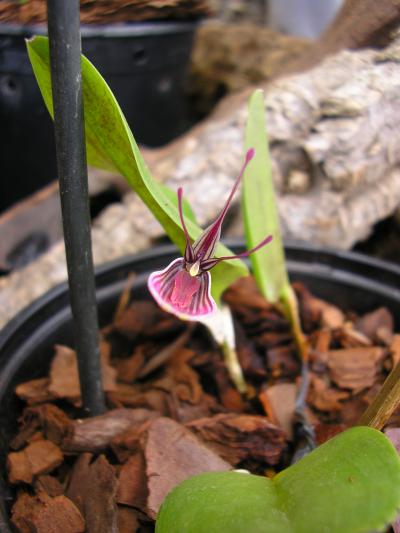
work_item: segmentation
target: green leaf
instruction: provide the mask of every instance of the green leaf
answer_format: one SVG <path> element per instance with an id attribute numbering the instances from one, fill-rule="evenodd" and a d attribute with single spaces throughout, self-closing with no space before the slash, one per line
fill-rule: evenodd
<path id="1" fill-rule="evenodd" d="M 289 283 L 285 263 L 285 258 L 280 229 L 278 213 L 272 176 L 271 166 L 266 128 L 263 91 L 256 90 L 249 99 L 248 110 L 248 116 L 245 139 L 245 149 L 255 148 L 255 156 L 245 171 L 242 192 L 242 207 L 246 240 L 249 249 L 254 247 L 269 234 L 273 234 L 273 241 L 250 256 L 251 263 L 256 280 L 261 291 L 269 302 L 278 302 L 284 289 Z"/>
<path id="2" fill-rule="evenodd" d="M 302 331 L 296 296 L 290 284 L 285 261 L 284 247 L 281 235 L 277 205 L 273 182 L 266 126 L 263 90 L 255 90 L 249 100 L 245 142 L 245 149 L 255 148 L 255 157 L 245 171 L 242 193 L 242 208 L 247 248 L 253 248 L 269 234 L 273 234 L 273 241 L 249 257 L 258 287 L 267 300 L 273 303 L 281 303 L 285 314 L 290 322 L 293 334 L 302 359 L 306 360 L 308 353 L 306 340 Z"/>
<path id="3" fill-rule="evenodd" d="M 367 427 L 356 427 L 342 433 L 321 446 L 297 463 L 270 479 L 237 472 L 213 472 L 190 478 L 174 489 L 166 498 L 157 517 L 156 533 L 168 533 L 175 531 L 182 533 L 219 533 L 227 531 L 234 533 L 364 533 L 383 530 L 396 517 L 400 504 L 400 459 L 392 444 L 382 433 Z"/>
<path id="4" fill-rule="evenodd" d="M 86 58 L 82 55 L 82 69 L 85 124 L 88 163 L 99 168 L 118 172 L 123 176 L 152 212 L 173 242 L 182 250 L 185 244 L 176 207 L 165 193 L 165 189 L 153 179 L 142 157 L 124 116 L 112 92 L 98 71 Z M 49 112 L 53 116 L 48 38 L 40 36 L 27 41 L 28 52 L 39 87 Z M 249 274 L 246 265 L 241 261 L 227 261 L 216 266 L 212 272 L 212 291 L 217 303 L 223 291 L 237 278 Z M 191 238 L 196 239 L 202 230 L 189 219 L 187 225 Z M 220 244 L 217 249 L 217 255 L 231 255 L 230 251 Z"/>
<path id="5" fill-rule="evenodd" d="M 185 222 L 189 220 L 196 224 L 197 224 L 196 217 L 193 211 L 189 202 L 183 196 L 182 201 L 182 205 L 183 213 L 185 220 Z M 177 192 L 171 189 L 163 184 L 159 183 L 159 186 L 162 192 L 170 201 L 177 210 L 178 208 Z"/>

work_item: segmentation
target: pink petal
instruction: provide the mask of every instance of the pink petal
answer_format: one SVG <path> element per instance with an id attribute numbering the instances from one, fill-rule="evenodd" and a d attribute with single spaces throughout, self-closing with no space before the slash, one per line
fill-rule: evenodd
<path id="1" fill-rule="evenodd" d="M 211 278 L 209 273 L 205 272 L 197 276 L 192 276 L 183 268 L 184 260 L 181 258 L 175 260 L 162 271 L 153 272 L 149 277 L 148 282 L 148 288 L 154 298 L 163 309 L 174 314 L 184 320 L 195 320 L 199 317 L 210 315 L 216 310 L 216 305 L 210 293 L 210 282 Z"/>

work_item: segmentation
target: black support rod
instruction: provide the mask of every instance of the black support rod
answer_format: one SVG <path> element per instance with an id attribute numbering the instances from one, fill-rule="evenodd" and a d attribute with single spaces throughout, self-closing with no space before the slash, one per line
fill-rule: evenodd
<path id="1" fill-rule="evenodd" d="M 102 386 L 99 345 L 99 336 L 90 229 L 89 205 L 82 93 L 80 20 L 79 0 L 47 0 L 52 84 L 57 162 L 68 273 L 70 299 L 74 323 L 75 345 L 77 353 L 83 407 L 86 414 L 90 416 L 101 414 L 104 410 L 104 394 Z"/>

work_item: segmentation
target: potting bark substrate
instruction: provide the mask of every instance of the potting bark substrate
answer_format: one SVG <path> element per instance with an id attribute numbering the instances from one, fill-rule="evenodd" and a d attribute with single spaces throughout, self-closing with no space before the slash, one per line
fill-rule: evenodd
<path id="1" fill-rule="evenodd" d="M 108 410 L 104 415 L 86 419 L 80 418 L 80 391 L 75 353 L 70 347 L 58 345 L 47 376 L 19 384 L 14 392 L 21 400 L 19 431 L 12 440 L 7 460 L 8 480 L 15 490 L 15 499 L 10 509 L 11 521 L 17 532 L 95 533 L 153 531 L 155 517 L 166 494 L 181 481 L 201 472 L 242 468 L 261 475 L 271 476 L 289 464 L 299 445 L 293 423 L 296 396 L 300 381 L 301 365 L 288 321 L 276 306 L 269 304 L 258 291 L 252 277 L 240 279 L 224 296 L 233 312 L 239 358 L 248 384 L 248 395 L 241 396 L 231 382 L 220 350 L 202 325 L 184 322 L 160 310 L 153 301 L 126 301 L 127 292 L 121 300 L 111 324 L 102 329 L 101 347 L 103 378 Z M 303 328 L 309 341 L 310 386 L 307 398 L 306 416 L 319 444 L 357 422 L 390 371 L 400 358 L 400 335 L 393 332 L 393 317 L 385 307 L 361 316 L 342 310 L 314 296 L 303 285 L 295 284 Z M 396 414 L 388 425 L 398 426 L 399 418 Z"/>

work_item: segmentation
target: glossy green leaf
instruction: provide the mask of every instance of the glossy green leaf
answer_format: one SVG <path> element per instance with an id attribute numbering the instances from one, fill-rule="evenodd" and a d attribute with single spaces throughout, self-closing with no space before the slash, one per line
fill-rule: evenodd
<path id="1" fill-rule="evenodd" d="M 185 242 L 176 207 L 164 193 L 164 189 L 152 178 L 139 150 L 123 114 L 114 96 L 99 72 L 83 55 L 82 58 L 83 92 L 88 163 L 97 167 L 118 172 L 123 176 L 152 212 L 173 242 L 183 251 Z M 48 40 L 46 37 L 35 37 L 27 42 L 29 56 L 43 97 L 51 115 L 53 116 Z M 218 301 L 223 290 L 239 277 L 248 274 L 247 266 L 240 260 L 219 263 L 212 271 L 212 290 L 214 298 Z M 189 219 L 187 225 L 191 238 L 196 239 L 202 230 Z M 217 249 L 217 255 L 232 255 L 230 251 L 221 245 Z"/>
<path id="2" fill-rule="evenodd" d="M 273 241 L 249 257 L 258 286 L 269 302 L 278 302 L 284 289 L 289 283 L 285 263 L 284 249 L 281 236 L 277 206 L 272 178 L 271 166 L 266 129 L 266 123 L 263 92 L 257 89 L 249 99 L 248 110 L 248 116 L 245 139 L 245 149 L 255 148 L 255 157 L 245 171 L 242 192 L 242 207 L 246 240 L 248 248 L 253 248 L 269 234 L 273 234 Z"/>
<path id="3" fill-rule="evenodd" d="M 382 531 L 395 518 L 400 507 L 400 459 L 392 444 L 382 433 L 367 427 L 355 427 L 337 436 L 321 446 L 297 463 L 278 474 L 272 479 L 235 472 L 220 472 L 203 474 L 189 479 L 178 486 L 166 498 L 157 517 L 156 533 L 219 533 L 227 531 L 231 533 L 366 533 L 373 531 Z"/>

